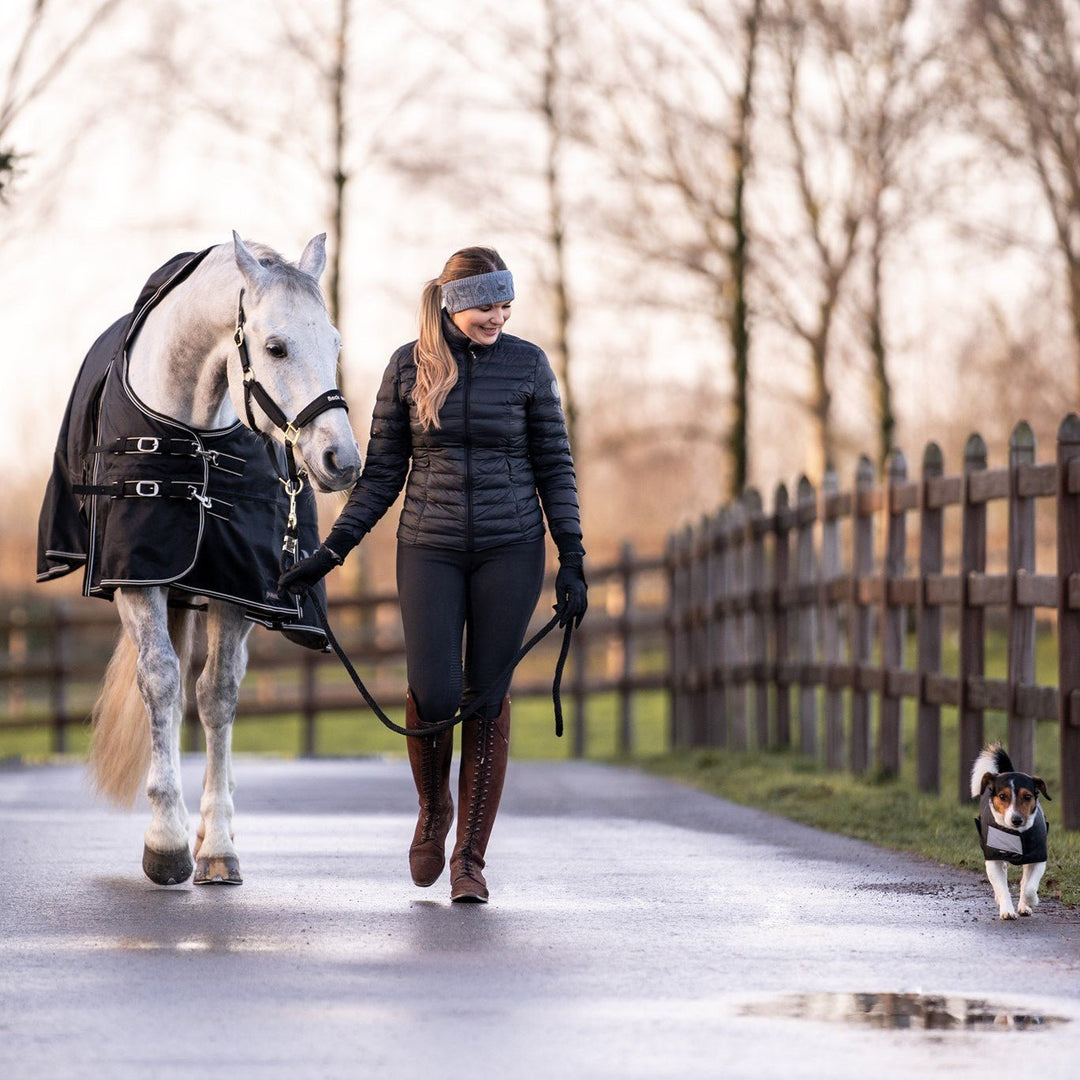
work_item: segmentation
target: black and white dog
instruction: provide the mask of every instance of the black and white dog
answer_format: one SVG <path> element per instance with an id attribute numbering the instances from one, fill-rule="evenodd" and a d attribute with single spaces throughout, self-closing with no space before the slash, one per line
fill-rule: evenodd
<path id="1" fill-rule="evenodd" d="M 986 875 L 992 886 L 1001 919 L 1014 919 L 1018 916 L 1030 916 L 1038 902 L 1037 890 L 1046 867 L 1048 826 L 1039 798 L 1040 794 L 1050 801 L 1045 783 L 1041 778 L 1014 770 L 1009 756 L 1000 744 L 994 743 L 983 750 L 973 764 L 971 775 L 971 796 L 980 799 L 980 816 L 975 818 L 985 859 Z M 1010 896 L 1007 874 L 1008 863 L 1022 866 L 1018 903 L 1015 911 Z"/>

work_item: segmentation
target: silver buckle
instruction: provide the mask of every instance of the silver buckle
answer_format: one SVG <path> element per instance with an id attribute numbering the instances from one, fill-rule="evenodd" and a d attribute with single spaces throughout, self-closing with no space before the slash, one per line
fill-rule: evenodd
<path id="1" fill-rule="evenodd" d="M 135 453 L 157 453 L 160 447 L 160 439 L 157 437 L 138 437 L 136 444 Z"/>
<path id="2" fill-rule="evenodd" d="M 143 480 L 135 482 L 135 492 L 138 497 L 156 497 L 160 495 L 160 482 L 151 480 Z"/>

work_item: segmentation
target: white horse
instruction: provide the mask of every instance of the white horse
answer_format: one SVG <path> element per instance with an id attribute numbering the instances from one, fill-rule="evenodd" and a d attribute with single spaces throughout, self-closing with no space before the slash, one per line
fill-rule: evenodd
<path id="1" fill-rule="evenodd" d="M 297 418 L 307 405 L 335 390 L 340 337 L 327 312 L 317 285 L 326 263 L 324 234 L 311 239 L 295 267 L 262 246 L 247 247 L 234 232 L 233 244 L 213 248 L 194 272 L 150 311 L 127 355 L 130 389 L 150 408 L 195 429 L 222 429 L 253 416 L 257 428 L 278 440 L 292 442 L 316 488 L 326 491 L 348 488 L 359 474 L 360 456 L 345 410 L 332 407 L 284 435 L 258 401 L 246 400 L 242 353 L 236 340 L 238 297 L 243 297 L 243 337 L 254 378 L 286 418 Z M 122 588 L 115 595 L 124 632 L 109 664 L 102 692 L 94 709 L 90 764 L 96 787 L 112 800 L 130 806 L 143 778 L 153 817 L 145 836 L 143 870 L 156 884 L 180 884 L 194 874 L 195 884 L 242 882 L 232 829 L 234 780 L 231 759 L 231 731 L 247 656 L 246 641 L 251 625 L 236 605 L 210 599 L 206 612 L 207 660 L 196 684 L 197 710 L 206 735 L 207 760 L 193 862 L 188 817 L 181 790 L 180 747 L 184 674 L 190 652 L 194 611 L 167 609 L 167 588 Z"/>

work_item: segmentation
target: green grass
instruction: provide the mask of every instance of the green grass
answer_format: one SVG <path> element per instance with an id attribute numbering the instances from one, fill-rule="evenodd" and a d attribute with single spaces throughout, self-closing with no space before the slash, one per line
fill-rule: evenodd
<path id="1" fill-rule="evenodd" d="M 403 736 L 388 730 L 362 702 L 356 711 L 320 714 L 315 725 L 315 753 L 320 756 L 345 757 L 405 754 Z M 573 753 L 574 704 L 569 695 L 563 694 L 565 732 L 562 738 L 555 737 L 553 706 L 550 698 L 515 698 L 513 705 L 513 730 L 512 753 L 515 758 L 533 760 L 569 759 Z M 294 756 L 303 752 L 305 735 L 302 717 L 294 713 L 260 718 L 241 718 L 234 726 L 233 745 L 236 752 Z M 585 745 L 586 757 L 608 760 L 618 757 L 616 694 L 599 694 L 589 697 Z M 662 691 L 640 693 L 636 698 L 633 742 L 638 754 L 657 755 L 666 748 L 667 698 Z M 47 760 L 52 752 L 50 729 L 5 730 L 0 721 L 0 757 L 33 762 Z M 88 742 L 88 728 L 82 724 L 67 728 L 68 752 L 77 756 L 85 753 Z M 393 722 L 404 725 L 404 707 L 387 700 L 382 703 Z M 193 733 L 201 748 L 201 731 Z M 193 734 L 185 730 L 185 741 Z"/>
<path id="2" fill-rule="evenodd" d="M 405 755 L 403 737 L 387 729 L 367 708 L 354 712 L 321 715 L 316 724 L 315 747 L 316 755 L 333 757 L 383 755 Z M 562 738 L 555 737 L 553 708 L 550 698 L 519 698 L 514 700 L 512 754 L 515 758 L 529 760 L 558 760 L 572 757 L 574 710 L 571 698 L 563 696 L 565 733 Z M 302 720 L 295 715 L 267 720 L 237 722 L 233 747 L 239 752 L 298 753 L 303 745 Z M 617 758 L 617 700 L 615 694 L 601 694 L 589 698 L 585 756 L 607 760 Z M 637 751 L 651 756 L 661 753 L 666 745 L 667 703 L 663 692 L 638 694 L 635 710 L 635 744 Z M 388 701 L 383 703 L 389 716 L 396 724 L 404 724 L 403 708 L 393 709 Z"/>
<path id="3" fill-rule="evenodd" d="M 700 750 L 656 756 L 643 764 L 647 770 L 741 804 L 751 806 L 834 833 L 865 840 L 884 848 L 917 853 L 947 865 L 983 872 L 983 862 L 973 822 L 977 810 L 974 801 L 961 805 L 955 795 L 930 795 L 918 792 L 909 777 L 887 780 L 874 775 L 860 779 L 846 773 L 829 771 L 816 761 L 803 758 L 791 750 L 749 753 L 714 750 Z M 1055 828 L 1054 802 L 1045 806 L 1051 826 L 1049 862 L 1040 892 L 1044 896 L 1055 896 L 1071 906 L 1080 905 L 1080 833 Z M 1020 874 L 1018 868 L 1009 868 L 1011 877 Z"/>

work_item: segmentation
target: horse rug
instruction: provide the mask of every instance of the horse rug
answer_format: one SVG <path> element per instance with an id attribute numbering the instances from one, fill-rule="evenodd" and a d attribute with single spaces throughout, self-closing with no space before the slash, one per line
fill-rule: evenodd
<path id="1" fill-rule="evenodd" d="M 210 249 L 177 255 L 148 278 L 131 313 L 117 320 L 97 339 L 84 360 L 68 402 L 39 519 L 37 581 L 50 580 L 84 568 L 83 594 L 111 600 L 117 587 L 167 586 L 174 599 L 208 597 L 236 603 L 248 618 L 308 647 L 322 649 L 328 645 L 312 604 L 277 589 L 289 502 L 281 477 L 286 476 L 284 450 L 239 422 L 224 429 L 197 430 L 148 408 L 132 391 L 127 378 L 128 351 L 148 313 L 166 294 L 194 271 Z M 318 547 L 317 509 L 310 487 L 305 484 L 296 501 L 300 556 Z"/>

